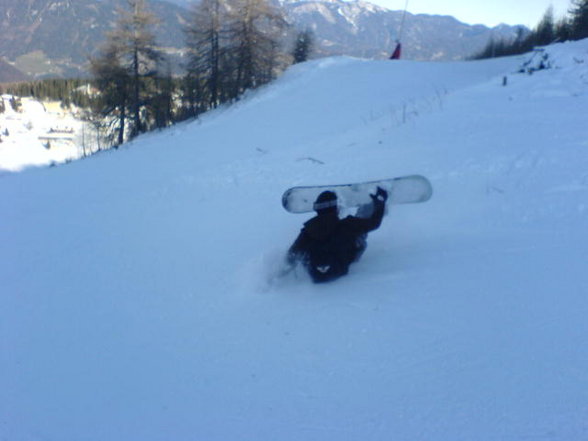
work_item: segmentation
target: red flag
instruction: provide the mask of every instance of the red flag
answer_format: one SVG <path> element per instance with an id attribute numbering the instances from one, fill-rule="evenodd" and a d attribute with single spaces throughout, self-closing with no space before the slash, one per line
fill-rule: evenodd
<path id="1" fill-rule="evenodd" d="M 398 42 L 396 47 L 393 53 L 390 58 L 392 60 L 396 60 L 400 59 L 401 55 L 401 44 L 402 43 Z"/>

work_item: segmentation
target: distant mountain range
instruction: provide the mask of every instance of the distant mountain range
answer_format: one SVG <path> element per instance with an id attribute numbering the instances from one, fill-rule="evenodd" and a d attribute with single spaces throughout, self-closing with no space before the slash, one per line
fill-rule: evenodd
<path id="1" fill-rule="evenodd" d="M 116 9 L 123 6 L 123 0 L 0 0 L 0 57 L 29 77 L 35 78 L 49 76 L 77 76 L 86 73 L 88 57 L 96 52 L 107 31 L 111 29 L 116 20 Z M 183 43 L 181 20 L 186 10 L 169 2 L 152 1 L 149 8 L 162 20 L 158 30 L 158 43 L 171 49 L 181 47 Z"/>
<path id="2" fill-rule="evenodd" d="M 111 29 L 116 19 L 116 9 L 123 6 L 123 0 L 1 0 L 0 12 L 0 82 L 12 81 L 29 78 L 80 76 L 86 74 L 88 57 L 96 52 L 107 31 Z M 316 42 L 314 56 L 347 55 L 369 58 L 386 58 L 393 50 L 402 18 L 402 11 L 391 11 L 364 1 L 318 0 L 299 1 L 283 0 L 281 4 L 292 29 L 286 41 L 291 41 L 296 30 L 310 29 L 314 32 Z M 504 25 L 491 29 L 481 25 L 466 25 L 449 16 L 415 15 L 407 14 L 403 37 L 403 58 L 417 60 L 452 60 L 464 58 L 483 48 L 490 37 L 514 37 L 518 28 Z M 176 0 L 172 3 L 159 0 L 150 0 L 149 5 L 151 10 L 161 21 L 156 33 L 158 43 L 178 65 L 184 43 L 183 28 L 189 2 L 185 0 Z"/>
<path id="3" fill-rule="evenodd" d="M 0 60 L 0 83 L 5 82 L 17 82 L 27 80 L 28 78 L 27 76 L 7 62 L 1 59 Z"/>
<path id="4" fill-rule="evenodd" d="M 390 56 L 400 32 L 403 12 L 389 10 L 364 1 L 319 0 L 284 0 L 283 6 L 291 23 L 299 29 L 309 28 L 315 32 L 318 43 L 317 51 L 323 55 L 336 55 L 343 54 L 376 59 Z M 403 51 L 403 58 L 414 60 L 457 60 L 470 56 L 484 47 L 491 36 L 509 38 L 515 38 L 518 27 L 503 25 L 491 29 L 482 25 L 470 25 L 462 23 L 450 16 L 428 15 L 407 13 L 402 37 Z"/>

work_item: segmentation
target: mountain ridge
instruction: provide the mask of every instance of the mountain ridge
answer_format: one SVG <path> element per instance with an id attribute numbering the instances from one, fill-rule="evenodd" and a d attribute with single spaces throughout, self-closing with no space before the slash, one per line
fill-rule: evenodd
<path id="1" fill-rule="evenodd" d="M 97 2 L 90 0 L 4 0 L 0 6 L 0 31 L 4 37 L 0 42 L 0 58 L 22 73 L 22 78 L 65 77 L 88 75 L 88 57 L 94 54 L 115 22 L 117 9 L 123 6 L 122 0 L 104 0 Z M 285 1 L 275 4 L 282 7 L 291 26 L 283 44 L 288 48 L 298 30 L 310 29 L 314 32 L 316 43 L 314 58 L 341 55 L 380 59 L 387 58 L 394 47 L 403 13 L 399 11 L 392 11 L 374 4 L 360 0 L 348 2 L 340 0 L 304 0 L 300 1 Z M 514 37 L 517 27 L 501 26 L 491 29 L 481 25 L 467 25 L 450 16 L 444 16 L 407 13 L 403 36 L 404 58 L 415 60 L 451 60 L 462 59 L 481 49 L 492 35 L 499 37 Z M 156 30 L 157 42 L 176 66 L 180 65 L 184 44 L 183 28 L 187 13 L 186 2 L 156 0 L 149 2 L 149 9 L 162 21 Z M 0 65 L 0 80 L 4 70 Z"/>

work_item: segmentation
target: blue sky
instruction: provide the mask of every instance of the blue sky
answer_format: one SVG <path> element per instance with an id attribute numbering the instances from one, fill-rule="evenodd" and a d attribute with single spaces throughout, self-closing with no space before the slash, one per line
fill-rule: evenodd
<path id="1" fill-rule="evenodd" d="M 432 14 L 451 15 L 463 22 L 471 24 L 483 24 L 493 26 L 502 23 L 514 25 L 521 24 L 531 27 L 536 26 L 543 16 L 547 8 L 552 5 L 557 18 L 564 15 L 569 7 L 571 0 L 495 0 L 491 1 L 485 0 L 409 0 L 408 11 L 415 14 L 419 13 Z M 393 10 L 403 10 L 406 0 L 366 0 Z"/>

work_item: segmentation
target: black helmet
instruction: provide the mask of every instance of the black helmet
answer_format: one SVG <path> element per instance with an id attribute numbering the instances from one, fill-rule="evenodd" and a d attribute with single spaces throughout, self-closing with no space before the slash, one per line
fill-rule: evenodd
<path id="1" fill-rule="evenodd" d="M 333 211 L 336 212 L 337 210 L 337 196 L 335 192 L 329 191 L 323 191 L 317 198 L 313 205 L 314 210 L 319 214 Z"/>

